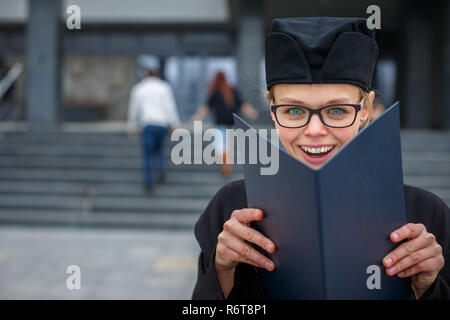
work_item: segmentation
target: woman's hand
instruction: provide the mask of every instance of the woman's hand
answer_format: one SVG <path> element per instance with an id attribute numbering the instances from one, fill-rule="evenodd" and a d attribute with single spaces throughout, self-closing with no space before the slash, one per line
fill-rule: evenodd
<path id="1" fill-rule="evenodd" d="M 191 121 L 202 121 L 209 113 L 209 107 L 208 107 L 204 105 L 200 106 L 195 114 L 191 116 Z"/>
<path id="2" fill-rule="evenodd" d="M 223 231 L 218 236 L 218 243 L 216 249 L 215 263 L 216 269 L 223 271 L 229 271 L 233 269 L 241 262 L 264 268 L 270 271 L 274 270 L 275 266 L 273 262 L 255 249 L 251 244 L 255 244 L 270 253 L 274 252 L 275 246 L 273 242 L 254 229 L 249 226 L 250 222 L 263 219 L 263 212 L 258 209 L 247 209 L 234 210 L 229 220 L 224 223 Z"/>
<path id="3" fill-rule="evenodd" d="M 390 239 L 396 243 L 408 238 L 408 241 L 402 244 L 386 256 L 383 260 L 383 264 L 386 268 L 386 273 L 391 276 L 396 275 L 401 278 L 411 277 L 411 286 L 416 298 L 419 299 L 435 280 L 440 270 L 444 265 L 444 259 L 442 253 L 442 247 L 437 243 L 434 235 L 428 232 L 423 224 L 415 224 L 409 223 L 391 233 Z"/>
<path id="4" fill-rule="evenodd" d="M 248 209 L 234 210 L 229 220 L 224 223 L 223 230 L 218 236 L 218 242 L 216 247 L 215 264 L 216 273 L 223 293 L 226 299 L 234 286 L 234 274 L 236 266 L 241 262 L 264 268 L 270 271 L 274 270 L 275 266 L 273 262 L 255 249 L 251 244 L 255 244 L 270 253 L 275 252 L 275 246 L 273 242 L 254 229 L 249 226 L 251 221 L 257 221 L 263 219 L 263 212 L 258 209 Z"/>
<path id="5" fill-rule="evenodd" d="M 256 120 L 254 119 L 258 118 L 258 112 L 247 102 L 243 104 L 241 108 L 243 113 L 251 120 Z"/>

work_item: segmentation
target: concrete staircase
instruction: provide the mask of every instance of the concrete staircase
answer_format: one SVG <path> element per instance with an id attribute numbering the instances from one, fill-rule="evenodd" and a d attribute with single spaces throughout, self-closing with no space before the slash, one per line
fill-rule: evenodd
<path id="1" fill-rule="evenodd" d="M 105 131 L 72 132 L 68 131 L 50 132 L 35 132 L 7 130 L 0 141 L 0 223 L 9 224 L 114 227 L 165 228 L 191 228 L 212 197 L 221 186 L 228 182 L 242 178 L 242 169 L 236 167 L 233 175 L 226 179 L 221 178 L 219 165 L 174 165 L 168 157 L 167 183 L 157 186 L 152 193 L 146 194 L 142 186 L 141 151 L 137 139 L 129 139 L 123 132 Z M 424 188 L 436 194 L 450 205 L 450 132 L 402 131 L 402 138 L 404 178 L 405 183 Z M 168 156 L 174 143 L 167 141 L 165 151 Z"/>
<path id="2" fill-rule="evenodd" d="M 216 165 L 174 165 L 168 157 L 166 183 L 159 185 L 149 194 L 144 191 L 141 152 L 138 139 L 130 139 L 122 132 L 6 132 L 0 143 L 0 223 L 25 224 L 46 224 L 70 226 L 96 226 L 179 228 L 192 228 L 195 222 L 217 190 L 226 183 L 242 177 L 242 171 L 237 167 L 233 175 L 225 179 L 220 174 L 220 167 Z M 172 144 L 168 139 L 164 152 L 169 156 Z"/>
<path id="3" fill-rule="evenodd" d="M 450 206 L 450 131 L 403 130 L 401 134 L 402 142 L 402 155 L 404 178 L 404 183 L 425 189 L 437 195 L 442 199 Z"/>

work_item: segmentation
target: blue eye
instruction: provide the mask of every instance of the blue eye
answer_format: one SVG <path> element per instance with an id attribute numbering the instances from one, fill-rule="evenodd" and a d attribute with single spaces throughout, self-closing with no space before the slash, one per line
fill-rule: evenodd
<path id="1" fill-rule="evenodd" d="M 343 113 L 343 110 L 342 109 L 334 108 L 330 110 L 330 113 L 333 115 L 339 115 Z"/>
<path id="2" fill-rule="evenodd" d="M 298 108 L 291 108 L 289 111 L 291 115 L 300 115 L 302 112 L 302 110 Z"/>

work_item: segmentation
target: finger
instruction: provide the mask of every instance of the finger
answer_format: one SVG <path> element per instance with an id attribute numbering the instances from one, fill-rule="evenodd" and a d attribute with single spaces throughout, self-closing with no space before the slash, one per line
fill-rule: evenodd
<path id="1" fill-rule="evenodd" d="M 244 262 L 249 263 L 258 267 L 264 268 L 271 271 L 275 268 L 274 263 L 268 258 L 259 252 L 250 244 L 237 237 L 233 235 L 229 235 L 231 236 L 227 237 L 225 242 L 227 247 L 237 252 L 240 256 L 240 262 Z"/>
<path id="2" fill-rule="evenodd" d="M 239 262 L 239 256 L 233 251 L 225 245 L 223 243 L 219 242 L 217 245 L 216 249 L 215 260 L 223 269 L 228 270 L 235 267 Z"/>
<path id="3" fill-rule="evenodd" d="M 437 256 L 439 257 L 435 257 L 425 260 L 406 269 L 397 274 L 398 277 L 402 278 L 409 277 L 422 272 L 439 272 L 439 270 L 443 267 L 444 263 L 444 258 L 441 256 Z"/>
<path id="4" fill-rule="evenodd" d="M 256 220 L 260 220 L 263 218 L 263 214 L 262 210 L 258 209 L 249 208 L 245 208 L 245 209 L 238 210 L 234 210 L 231 215 L 231 218 L 235 218 L 240 222 L 246 224 Z"/>
<path id="5" fill-rule="evenodd" d="M 233 261 L 236 261 L 240 263 L 244 263 L 255 266 L 256 267 L 263 268 L 269 271 L 273 271 L 274 269 L 274 265 L 270 260 L 266 263 L 268 263 L 267 267 L 266 265 L 261 265 L 260 263 L 256 262 L 255 261 L 242 256 L 242 255 L 232 249 L 228 247 L 224 249 L 226 250 L 228 256 L 232 257 Z"/>
<path id="6" fill-rule="evenodd" d="M 259 232 L 252 228 L 241 223 L 235 218 L 230 218 L 224 225 L 224 230 L 229 232 L 234 235 L 249 242 L 257 245 L 265 250 L 271 254 L 275 249 L 275 244 L 271 240 L 264 236 Z"/>
<path id="7" fill-rule="evenodd" d="M 417 237 L 422 232 L 426 231 L 426 229 L 424 225 L 420 223 L 418 224 L 409 223 L 394 231 L 390 234 L 390 238 L 393 242 L 397 242 L 401 241 L 405 239 L 409 239 Z"/>
<path id="8" fill-rule="evenodd" d="M 386 270 L 386 273 L 391 276 L 422 262 L 431 258 L 441 255 L 442 251 L 441 246 L 437 245 L 430 247 L 428 246 L 420 250 L 414 252 L 408 255 Z"/>
<path id="9" fill-rule="evenodd" d="M 388 268 L 392 267 L 395 264 L 404 258 L 410 255 L 419 250 L 429 246 L 433 246 L 436 241 L 435 237 L 430 233 L 422 233 L 420 237 L 415 238 L 404 243 L 399 246 L 385 257 L 383 260 L 383 265 Z"/>
<path id="10" fill-rule="evenodd" d="M 219 261 L 220 265 L 226 269 L 234 268 L 239 263 L 244 263 L 253 265 L 257 267 L 261 267 L 258 263 L 242 256 L 242 255 L 230 248 L 223 244 L 218 244 L 217 248 L 216 249 L 216 258 Z"/>

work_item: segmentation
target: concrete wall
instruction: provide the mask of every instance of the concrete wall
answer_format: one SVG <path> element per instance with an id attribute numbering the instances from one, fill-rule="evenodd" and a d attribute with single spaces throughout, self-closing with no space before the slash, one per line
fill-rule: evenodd
<path id="1" fill-rule="evenodd" d="M 136 63 L 134 57 L 124 56 L 84 56 L 67 56 L 63 58 L 62 79 L 63 83 L 62 90 L 62 100 L 63 108 L 86 108 L 96 109 L 99 108 L 105 108 L 104 113 L 105 120 L 122 120 L 126 119 L 129 96 L 130 91 L 136 80 Z"/>
<path id="2" fill-rule="evenodd" d="M 187 1 L 171 0 L 129 0 L 125 1 L 121 0 L 55 0 L 61 3 L 62 9 L 60 13 L 61 19 L 67 17 L 66 8 L 71 5 L 76 5 L 80 7 L 82 16 L 82 22 L 107 23 L 157 23 L 180 22 L 189 23 L 224 22 L 229 19 L 228 0 L 191 0 Z M 25 22 L 29 13 L 28 0 L 0 0 L 0 23 L 5 23 Z"/>

